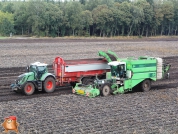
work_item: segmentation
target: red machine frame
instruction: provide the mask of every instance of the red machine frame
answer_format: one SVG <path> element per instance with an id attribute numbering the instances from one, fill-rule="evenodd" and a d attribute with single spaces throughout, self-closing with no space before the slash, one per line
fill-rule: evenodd
<path id="1" fill-rule="evenodd" d="M 99 77 L 105 77 L 106 73 L 106 72 L 110 71 L 110 67 L 108 66 L 108 62 L 103 58 L 84 59 L 70 60 L 68 60 L 64 61 L 63 58 L 59 57 L 56 57 L 53 63 L 53 67 L 56 78 L 56 84 L 60 86 L 64 86 L 64 85 L 73 83 L 80 82 L 87 78 L 88 79 L 94 79 L 96 75 Z"/>

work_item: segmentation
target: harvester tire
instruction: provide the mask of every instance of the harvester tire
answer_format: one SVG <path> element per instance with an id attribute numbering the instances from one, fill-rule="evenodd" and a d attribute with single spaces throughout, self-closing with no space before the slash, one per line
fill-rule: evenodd
<path id="1" fill-rule="evenodd" d="M 35 87 L 33 83 L 29 82 L 27 82 L 24 87 L 23 89 L 23 93 L 26 95 L 32 95 L 35 91 Z"/>
<path id="2" fill-rule="evenodd" d="M 85 82 L 86 85 L 92 85 L 93 83 L 93 79 L 87 79 Z"/>
<path id="3" fill-rule="evenodd" d="M 151 81 L 147 79 L 148 80 L 144 80 L 141 84 L 141 90 L 144 92 L 146 92 L 150 90 L 151 88 Z"/>
<path id="4" fill-rule="evenodd" d="M 51 77 L 47 77 L 44 82 L 43 87 L 44 91 L 47 93 L 55 92 L 54 91 L 56 87 L 56 84 L 55 79 Z"/>
<path id="5" fill-rule="evenodd" d="M 107 96 L 111 94 L 111 89 L 110 84 L 106 83 L 102 85 L 100 89 L 101 91 L 101 95 L 103 96 Z"/>
<path id="6" fill-rule="evenodd" d="M 82 84 L 86 84 L 86 81 L 89 79 L 87 78 L 83 78 L 82 80 Z"/>

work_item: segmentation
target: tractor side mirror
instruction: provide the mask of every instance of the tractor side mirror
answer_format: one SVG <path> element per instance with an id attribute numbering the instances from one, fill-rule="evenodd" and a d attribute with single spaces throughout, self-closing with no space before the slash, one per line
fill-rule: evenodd
<path id="1" fill-rule="evenodd" d="M 29 66 L 27 66 L 27 72 L 29 72 Z"/>

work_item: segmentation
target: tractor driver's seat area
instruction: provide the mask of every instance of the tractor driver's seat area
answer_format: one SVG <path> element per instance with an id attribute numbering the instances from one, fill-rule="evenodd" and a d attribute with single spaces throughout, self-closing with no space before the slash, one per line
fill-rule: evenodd
<path id="1" fill-rule="evenodd" d="M 37 79 L 40 79 L 42 76 L 46 71 L 46 67 L 44 66 L 38 66 L 37 69 L 38 67 L 37 72 Z"/>
<path id="2" fill-rule="evenodd" d="M 34 76 L 37 80 L 37 66 L 35 65 L 30 65 L 29 70 L 29 71 L 34 73 Z"/>

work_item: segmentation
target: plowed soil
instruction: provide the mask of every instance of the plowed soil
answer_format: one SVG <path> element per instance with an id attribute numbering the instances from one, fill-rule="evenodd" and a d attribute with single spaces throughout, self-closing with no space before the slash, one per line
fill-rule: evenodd
<path id="1" fill-rule="evenodd" d="M 0 121 L 3 122 L 6 116 L 14 115 L 18 117 L 19 128 L 19 132 L 23 134 L 27 133 L 50 134 L 67 133 L 65 134 L 75 133 L 73 134 L 80 133 L 84 134 L 88 133 L 105 134 L 105 133 L 118 134 L 178 134 L 178 61 L 178 56 L 174 53 L 172 54 L 164 55 L 163 59 L 168 63 L 171 64 L 170 75 L 170 79 L 160 80 L 152 83 L 152 89 L 148 92 L 139 92 L 135 91 L 125 94 L 112 95 L 107 97 L 98 97 L 92 99 L 72 94 L 71 87 L 58 87 L 54 93 L 46 94 L 47 93 L 37 92 L 31 96 L 27 96 L 13 92 L 10 88 L 10 84 L 13 83 L 17 76 L 25 72 L 25 66 L 13 67 L 13 65 L 8 67 L 0 67 Z M 28 43 L 31 45 L 34 43 L 55 43 L 59 42 L 68 43 L 78 42 L 82 43 L 89 42 L 110 42 L 111 40 L 93 39 L 74 39 L 70 40 L 62 39 L 64 40 L 50 39 L 12 39 L 8 40 L 0 40 L 0 43 L 9 44 L 18 43 Z M 143 42 L 161 42 L 168 43 L 169 41 L 178 43 L 177 38 L 169 39 L 153 39 L 129 40 L 112 40 L 114 42 Z M 52 66 L 51 63 L 48 67 L 50 72 L 53 73 Z M 138 51 L 137 46 L 135 50 L 129 47 L 129 51 Z M 4 130 L 4 129 L 0 127 L 0 132 Z M 158 54 L 161 51 L 157 50 Z"/>

